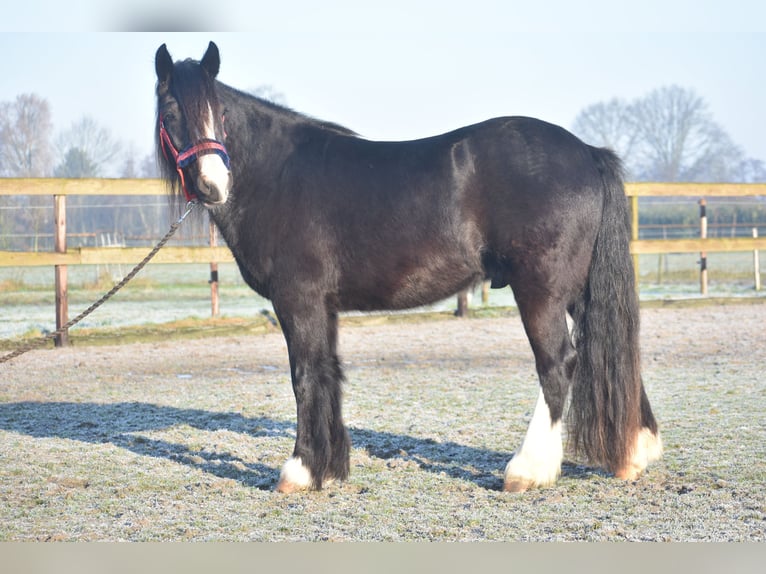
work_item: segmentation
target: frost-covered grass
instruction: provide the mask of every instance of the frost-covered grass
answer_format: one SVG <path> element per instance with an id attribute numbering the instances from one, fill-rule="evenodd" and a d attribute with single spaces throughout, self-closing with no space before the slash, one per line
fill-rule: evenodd
<path id="1" fill-rule="evenodd" d="M 644 380 L 663 433 L 666 456 L 635 483 L 624 483 L 577 461 L 565 461 L 562 479 L 553 487 L 516 495 L 501 492 L 503 467 L 524 436 L 537 393 L 532 355 L 516 314 L 469 320 L 345 322 L 341 334 L 341 351 L 347 376 L 344 412 L 353 443 L 350 480 L 322 491 L 285 496 L 272 492 L 281 465 L 291 452 L 295 432 L 294 407 L 284 341 L 275 329 L 271 333 L 31 352 L 0 368 L 0 540 L 265 540 L 538 540 L 766 540 L 766 389 L 763 378 L 766 303 L 647 308 L 641 313 Z"/>

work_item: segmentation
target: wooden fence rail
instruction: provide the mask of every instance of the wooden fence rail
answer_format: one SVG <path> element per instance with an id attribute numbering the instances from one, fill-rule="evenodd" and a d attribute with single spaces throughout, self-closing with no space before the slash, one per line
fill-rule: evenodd
<path id="1" fill-rule="evenodd" d="M 0 196 L 11 195 L 51 196 L 56 207 L 54 218 L 56 227 L 53 231 L 56 242 L 55 252 L 30 252 L 0 251 L 0 267 L 55 266 L 57 281 L 57 328 L 66 323 L 66 267 L 71 265 L 136 264 L 147 254 L 147 248 L 66 248 L 66 222 L 65 197 L 72 195 L 118 195 L 131 196 L 140 195 L 165 196 L 164 183 L 155 179 L 45 179 L 9 178 L 0 180 Z M 753 251 L 766 248 L 766 237 L 640 240 L 638 233 L 639 197 L 693 197 L 699 199 L 710 197 L 741 197 L 766 196 L 766 183 L 751 184 L 697 183 L 642 183 L 626 183 L 626 194 L 631 202 L 632 224 L 630 247 L 637 277 L 639 254 Z M 152 261 L 159 264 L 180 263 L 215 263 L 233 261 L 233 257 L 227 247 L 182 247 L 166 246 Z M 465 309 L 465 298 L 459 297 L 458 308 Z"/>
<path id="2" fill-rule="evenodd" d="M 661 239 L 639 240 L 639 197 L 689 197 L 703 200 L 708 197 L 756 197 L 766 195 L 766 183 L 746 184 L 718 183 L 665 183 L 642 182 L 626 184 L 626 194 L 630 199 L 632 216 L 630 249 L 633 256 L 635 275 L 639 277 L 639 254 L 731 252 L 759 250 L 766 247 L 765 238 L 735 238 Z"/>

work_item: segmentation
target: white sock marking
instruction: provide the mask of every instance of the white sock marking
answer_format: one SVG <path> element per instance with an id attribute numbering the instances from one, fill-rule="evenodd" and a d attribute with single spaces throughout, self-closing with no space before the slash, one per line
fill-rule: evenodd
<path id="1" fill-rule="evenodd" d="M 659 432 L 655 435 L 647 428 L 643 428 L 639 433 L 637 437 L 636 444 L 630 464 L 632 472 L 637 476 L 644 471 L 650 462 L 658 460 L 662 457 L 663 449 L 662 441 Z"/>
<path id="2" fill-rule="evenodd" d="M 550 412 L 541 389 L 537 401 L 533 415 L 521 448 L 508 463 L 505 470 L 505 477 L 506 483 L 514 479 L 528 482 L 530 486 L 546 486 L 554 483 L 559 475 L 563 458 L 562 431 L 561 420 L 552 425 Z"/>

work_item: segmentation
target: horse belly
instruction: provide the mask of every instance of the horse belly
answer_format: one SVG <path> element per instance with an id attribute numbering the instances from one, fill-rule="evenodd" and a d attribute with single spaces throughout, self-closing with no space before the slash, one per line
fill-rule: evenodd
<path id="1" fill-rule="evenodd" d="M 484 278 L 480 257 L 470 258 L 464 257 L 457 253 L 448 255 L 442 254 L 419 254 L 410 252 L 397 258 L 388 257 L 377 260 L 368 260 L 365 265 L 356 266 L 352 271 L 345 273 L 340 292 L 340 302 L 343 310 L 391 310 L 412 308 L 433 303 L 444 299 L 464 289 L 477 284 Z"/>

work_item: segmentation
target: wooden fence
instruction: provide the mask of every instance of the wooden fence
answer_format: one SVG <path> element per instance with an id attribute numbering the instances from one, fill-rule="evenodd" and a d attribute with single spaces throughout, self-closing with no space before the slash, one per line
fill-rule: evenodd
<path id="1" fill-rule="evenodd" d="M 67 270 L 69 265 L 137 264 L 147 255 L 149 248 L 80 247 L 68 250 L 66 243 L 66 198 L 71 195 L 146 196 L 165 196 L 164 184 L 160 180 L 140 179 L 0 179 L 0 195 L 19 195 L 52 196 L 54 209 L 54 252 L 34 252 L 0 251 L 0 267 L 54 266 L 56 299 L 55 306 L 56 330 L 68 323 Z M 152 259 L 152 263 L 164 264 L 175 263 L 209 263 L 211 267 L 211 303 L 214 316 L 218 307 L 217 263 L 235 261 L 228 248 L 216 246 L 215 236 L 211 234 L 209 247 L 166 246 Z M 57 346 L 68 345 L 68 332 L 56 338 Z"/>
<path id="2" fill-rule="evenodd" d="M 28 252 L 0 251 L 0 267 L 43 266 L 54 266 L 56 275 L 56 315 L 58 328 L 67 323 L 66 270 L 69 265 L 123 264 L 136 264 L 147 254 L 148 248 L 114 248 L 84 247 L 66 249 L 66 197 L 72 195 L 142 195 L 159 196 L 165 193 L 163 185 L 159 180 L 137 179 L 0 179 L 0 195 L 20 195 L 51 196 L 54 204 L 55 238 L 55 252 Z M 766 196 L 766 184 L 627 183 L 626 194 L 630 199 L 632 211 L 631 251 L 637 276 L 640 254 L 729 252 L 766 249 L 766 237 L 727 238 L 663 239 L 639 240 L 639 197 L 692 197 L 696 198 Z M 152 263 L 212 263 L 234 261 L 228 248 L 215 246 L 195 247 L 167 246 L 157 254 Z M 459 299 L 458 308 L 465 309 L 465 302 Z"/>
<path id="3" fill-rule="evenodd" d="M 165 187 L 159 180 L 149 179 L 0 179 L 0 195 L 22 195 L 49 196 L 53 197 L 55 227 L 53 236 L 62 239 L 66 226 L 66 196 L 81 195 L 165 196 Z M 148 248 L 79 247 L 72 249 L 59 249 L 53 252 L 34 252 L 0 251 L 0 267 L 11 266 L 89 265 L 104 264 L 137 264 L 148 252 Z M 152 263 L 204 263 L 212 261 L 234 261 L 227 247 L 197 247 L 167 246 L 156 255 Z"/>

